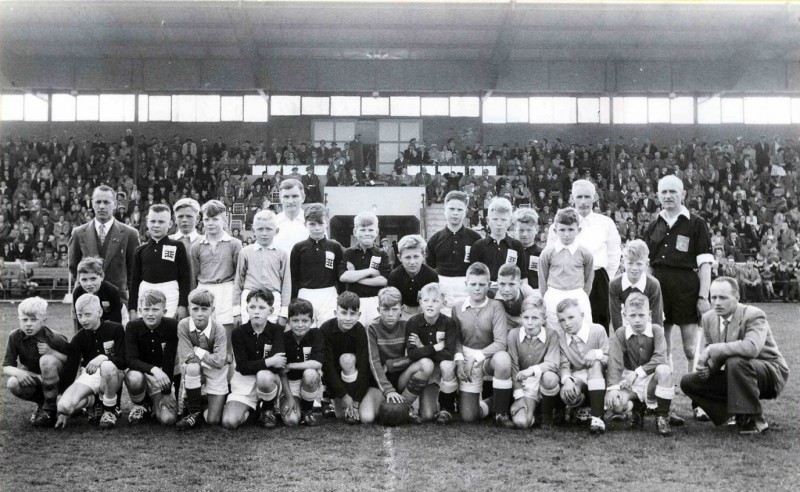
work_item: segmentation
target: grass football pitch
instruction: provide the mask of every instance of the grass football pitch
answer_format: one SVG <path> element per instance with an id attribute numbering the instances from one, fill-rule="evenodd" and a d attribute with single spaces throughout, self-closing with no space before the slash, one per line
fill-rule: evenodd
<path id="1" fill-rule="evenodd" d="M 6 390 L 4 378 L 0 392 L 0 491 L 153 490 L 305 490 L 591 490 L 611 488 L 622 490 L 797 490 L 800 482 L 800 310 L 796 304 L 763 304 L 779 346 L 793 371 L 780 399 L 763 403 L 770 430 L 764 435 L 742 438 L 733 430 L 692 421 L 688 397 L 677 395 L 673 405 L 678 414 L 688 418 L 686 427 L 675 428 L 671 438 L 657 436 L 653 417 L 648 417 L 644 430 L 630 430 L 610 422 L 605 436 L 590 436 L 587 428 L 569 427 L 550 430 L 515 431 L 498 429 L 487 422 L 475 425 L 457 423 L 443 428 L 430 424 L 417 427 L 350 426 L 329 419 L 316 428 L 280 428 L 270 431 L 248 424 L 236 431 L 205 427 L 185 433 L 148 422 L 134 427 L 127 424 L 128 393 L 123 397 L 123 414 L 116 429 L 104 432 L 76 416 L 67 430 L 37 429 L 27 424 L 34 405 L 17 399 Z M 16 325 L 16 305 L 0 304 L 0 352 L 4 353 L 8 334 Z M 47 326 L 71 336 L 68 308 L 61 304 L 51 304 Z M 685 360 L 676 353 L 676 368 L 685 371 Z M 681 344 L 676 330 L 674 342 Z"/>

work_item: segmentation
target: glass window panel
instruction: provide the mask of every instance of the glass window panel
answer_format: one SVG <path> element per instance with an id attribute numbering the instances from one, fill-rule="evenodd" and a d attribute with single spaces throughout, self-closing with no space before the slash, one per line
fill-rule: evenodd
<path id="1" fill-rule="evenodd" d="M 553 118 L 552 123 L 565 124 L 575 124 L 577 121 L 577 106 L 575 97 L 553 97 Z"/>
<path id="2" fill-rule="evenodd" d="M 47 121 L 48 119 L 49 96 L 45 94 L 25 94 L 24 105 L 24 121 Z"/>
<path id="3" fill-rule="evenodd" d="M 361 116 L 361 97 L 357 96 L 332 96 L 330 99 L 330 112 L 331 116 Z"/>
<path id="4" fill-rule="evenodd" d="M 313 141 L 317 146 L 322 139 L 328 143 L 334 141 L 334 133 L 335 123 L 331 121 L 315 121 L 312 126 L 313 130 Z"/>
<path id="5" fill-rule="evenodd" d="M 408 142 L 412 139 L 421 140 L 421 133 L 420 122 L 416 121 L 412 122 L 402 121 L 400 124 L 400 135 L 399 133 L 400 142 Z"/>
<path id="6" fill-rule="evenodd" d="M 610 107 L 610 97 L 600 97 L 600 124 L 606 124 L 610 123 L 610 116 L 611 112 Z"/>
<path id="7" fill-rule="evenodd" d="M 379 162 L 389 162 L 393 163 L 398 156 L 398 153 L 400 148 L 398 143 L 390 142 L 380 142 L 379 147 Z"/>
<path id="8" fill-rule="evenodd" d="M 792 124 L 800 124 L 800 98 L 792 98 L 791 106 L 792 120 Z"/>
<path id="9" fill-rule="evenodd" d="M 646 97 L 613 97 L 614 119 L 615 123 L 620 124 L 646 124 L 648 120 L 648 106 Z"/>
<path id="10" fill-rule="evenodd" d="M 648 98 L 648 123 L 670 123 L 670 100 L 667 98 Z"/>
<path id="11" fill-rule="evenodd" d="M 196 121 L 201 122 L 220 122 L 220 96 L 216 95 L 198 95 L 196 98 Z"/>
<path id="12" fill-rule="evenodd" d="M 260 95 L 245 95 L 243 99 L 244 107 L 243 118 L 245 122 L 267 122 L 269 114 L 268 109 L 268 103 L 265 97 Z"/>
<path id="13" fill-rule="evenodd" d="M 370 97 L 362 97 L 362 105 L 361 109 L 362 115 L 389 115 L 389 110 L 390 106 L 388 97 L 380 97 L 376 98 Z"/>
<path id="14" fill-rule="evenodd" d="M 527 98 L 506 98 L 506 119 L 507 123 L 529 123 L 528 113 L 529 107 Z"/>
<path id="15" fill-rule="evenodd" d="M 138 95 L 138 120 L 141 122 L 146 122 L 149 120 L 149 116 L 148 95 Z"/>
<path id="16" fill-rule="evenodd" d="M 553 117 L 553 98 L 549 97 L 529 97 L 529 123 L 552 123 Z"/>
<path id="17" fill-rule="evenodd" d="M 744 120 L 745 124 L 790 124 L 791 120 L 791 109 L 790 98 L 786 97 L 744 97 Z"/>
<path id="18" fill-rule="evenodd" d="M 271 96 L 271 115 L 292 116 L 300 115 L 301 111 L 301 96 L 279 96 Z"/>
<path id="19" fill-rule="evenodd" d="M 421 116 L 449 116 L 449 98 L 445 97 L 423 97 L 421 100 Z"/>
<path id="20" fill-rule="evenodd" d="M 241 96 L 223 96 L 220 100 L 220 121 L 243 121 L 243 100 Z"/>
<path id="21" fill-rule="evenodd" d="M 172 96 L 150 96 L 148 101 L 149 115 L 149 121 L 171 121 L 172 113 Z"/>
<path id="22" fill-rule="evenodd" d="M 708 97 L 706 98 L 698 98 L 697 104 L 698 120 L 699 124 L 721 124 L 721 101 L 719 97 Z"/>
<path id="23" fill-rule="evenodd" d="M 7 121 L 16 121 L 23 120 L 24 116 L 24 96 L 20 94 L 4 94 L 0 100 L 0 119 Z"/>
<path id="24" fill-rule="evenodd" d="M 506 123 L 506 97 L 489 97 L 484 99 L 483 106 L 482 119 L 483 123 Z"/>
<path id="25" fill-rule="evenodd" d="M 694 124 L 694 97 L 677 97 L 670 100 L 671 122 L 673 124 Z"/>
<path id="26" fill-rule="evenodd" d="M 99 120 L 111 122 L 115 121 L 130 122 L 135 120 L 135 96 L 122 94 L 101 94 L 99 97 Z"/>
<path id="27" fill-rule="evenodd" d="M 744 111 L 743 100 L 740 98 L 721 98 L 721 119 L 722 123 L 744 123 Z"/>
<path id="28" fill-rule="evenodd" d="M 342 143 L 342 147 L 344 142 L 349 142 L 353 140 L 355 136 L 356 127 L 356 123 L 353 121 L 340 121 L 335 123 L 335 141 Z"/>
<path id="29" fill-rule="evenodd" d="M 379 141 L 383 142 L 386 141 L 399 141 L 399 122 L 395 121 L 380 121 L 378 127 Z"/>
<path id="30" fill-rule="evenodd" d="M 78 121 L 99 121 L 99 96 L 95 95 L 79 95 L 77 97 L 76 112 Z"/>
<path id="31" fill-rule="evenodd" d="M 76 118 L 76 102 L 75 97 L 69 94 L 52 94 L 51 121 L 70 121 L 74 122 Z"/>
<path id="32" fill-rule="evenodd" d="M 327 97 L 302 97 L 302 115 L 328 115 L 330 112 L 330 99 Z"/>
<path id="33" fill-rule="evenodd" d="M 196 122 L 196 96 L 192 95 L 174 95 L 172 98 L 172 122 Z"/>
<path id="34" fill-rule="evenodd" d="M 390 97 L 390 110 L 391 116 L 418 117 L 420 116 L 420 98 L 413 96 L 406 96 L 396 97 Z"/>
<path id="35" fill-rule="evenodd" d="M 480 114 L 480 99 L 477 97 L 450 97 L 449 105 L 450 107 L 450 117 L 478 117 Z"/>
<path id="36" fill-rule="evenodd" d="M 600 98 L 578 98 L 577 103 L 578 119 L 578 123 L 600 123 Z"/>

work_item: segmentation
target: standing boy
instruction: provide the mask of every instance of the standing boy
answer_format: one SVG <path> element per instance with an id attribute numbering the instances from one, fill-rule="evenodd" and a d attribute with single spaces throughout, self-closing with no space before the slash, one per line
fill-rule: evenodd
<path id="1" fill-rule="evenodd" d="M 647 273 L 647 269 L 649 261 L 649 249 L 644 241 L 637 239 L 627 243 L 623 251 L 623 262 L 624 272 L 612 280 L 609 286 L 609 304 L 611 318 L 610 333 L 623 327 L 622 306 L 630 294 L 639 292 L 648 298 L 648 304 L 651 310 L 651 320 L 655 325 L 663 326 L 663 304 L 660 284 L 657 279 Z"/>
<path id="2" fill-rule="evenodd" d="M 405 320 L 420 312 L 418 297 L 420 289 L 426 285 L 440 281 L 437 272 L 424 263 L 426 242 L 420 235 L 406 235 L 398 243 L 398 255 L 401 265 L 394 269 L 389 276 L 388 286 L 398 289 L 402 296 L 403 312 L 402 316 Z"/>
<path id="3" fill-rule="evenodd" d="M 539 257 L 543 249 L 536 244 L 536 239 L 539 229 L 539 217 L 535 210 L 531 208 L 519 208 L 514 213 L 513 218 L 516 225 L 516 237 L 523 245 L 525 252 L 525 263 L 527 267 L 527 282 L 530 287 L 534 289 L 539 289 L 538 274 Z"/>
<path id="4" fill-rule="evenodd" d="M 504 263 L 517 264 L 522 275 L 527 277 L 526 255 L 523 244 L 506 234 L 512 224 L 512 206 L 508 199 L 501 197 L 494 197 L 488 205 L 488 226 L 491 232 L 488 236 L 474 243 L 470 256 L 471 263 L 481 262 L 490 269 L 490 280 L 495 283 L 500 268 Z"/>
<path id="5" fill-rule="evenodd" d="M 189 198 L 181 198 L 173 206 L 174 219 L 177 226 L 177 231 L 168 237 L 173 240 L 183 242 L 187 255 L 191 253 L 191 249 L 192 245 L 198 242 L 202 237 L 197 231 L 197 227 L 200 211 L 200 205 L 195 199 Z M 196 282 L 196 276 L 192 273 L 190 285 L 193 287 Z"/>
<path id="6" fill-rule="evenodd" d="M 103 260 L 97 257 L 87 256 L 80 261 L 77 268 L 77 284 L 73 292 L 73 316 L 75 320 L 75 303 L 84 293 L 90 293 L 99 297 L 103 308 L 102 320 L 123 323 L 123 318 L 127 323 L 128 313 L 121 301 L 119 291 L 112 283 L 104 281 Z"/>

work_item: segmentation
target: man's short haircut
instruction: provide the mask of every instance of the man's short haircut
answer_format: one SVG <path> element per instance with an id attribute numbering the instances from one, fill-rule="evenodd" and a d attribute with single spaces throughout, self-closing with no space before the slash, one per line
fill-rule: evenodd
<path id="1" fill-rule="evenodd" d="M 726 283 L 733 289 L 735 297 L 738 299 L 739 297 L 739 285 L 738 281 L 734 278 L 726 276 L 721 276 L 712 281 L 712 284 L 717 282 Z"/>
<path id="2" fill-rule="evenodd" d="M 489 203 L 487 210 L 487 215 L 493 212 L 496 213 L 506 214 L 511 214 L 513 210 L 512 204 L 507 198 L 501 197 L 494 197 Z"/>
<path id="3" fill-rule="evenodd" d="M 658 184 L 664 182 L 666 186 L 666 184 L 671 183 L 675 185 L 679 190 L 684 190 L 683 180 L 674 175 L 667 175 L 659 180 Z"/>
<path id="4" fill-rule="evenodd" d="M 203 214 L 208 217 L 215 217 L 222 214 L 226 213 L 227 210 L 225 205 L 221 201 L 213 199 L 203 204 L 201 208 Z"/>
<path id="5" fill-rule="evenodd" d="M 20 317 L 25 316 L 33 317 L 37 319 L 44 318 L 47 313 L 47 309 L 48 305 L 47 301 L 40 297 L 36 296 L 37 297 L 31 297 L 21 301 L 18 307 L 18 314 Z"/>
<path id="6" fill-rule="evenodd" d="M 215 298 L 213 293 L 208 290 L 204 288 L 196 288 L 189 293 L 188 298 L 188 302 L 195 305 L 209 308 L 214 306 Z"/>
<path id="7" fill-rule="evenodd" d="M 405 250 L 410 249 L 420 249 L 424 250 L 426 248 L 427 244 L 422 236 L 417 234 L 412 235 L 407 235 L 403 237 L 398 241 L 397 245 L 399 254 L 403 255 L 402 254 Z"/>
<path id="8" fill-rule="evenodd" d="M 378 293 L 379 307 L 391 307 L 397 305 L 402 304 L 402 296 L 400 292 L 397 288 L 393 287 L 383 287 Z"/>
<path id="9" fill-rule="evenodd" d="M 580 307 L 578 300 L 574 298 L 568 298 L 564 299 L 557 304 L 556 311 L 557 313 L 561 313 L 572 307 Z"/>
<path id="10" fill-rule="evenodd" d="M 354 221 L 354 226 L 355 228 L 368 226 L 373 225 L 377 227 L 379 222 L 377 215 L 371 212 L 364 211 L 355 216 Z"/>
<path id="11" fill-rule="evenodd" d="M 473 276 L 484 276 L 488 278 L 491 276 L 490 270 L 489 270 L 488 266 L 481 262 L 472 263 L 468 268 L 466 272 L 466 277 Z"/>
<path id="12" fill-rule="evenodd" d="M 649 301 L 648 297 L 641 293 L 638 292 L 634 292 L 629 295 L 625 301 L 624 305 L 626 309 L 631 308 L 643 308 L 649 311 L 650 307 Z"/>
<path id="13" fill-rule="evenodd" d="M 87 293 L 80 296 L 75 303 L 75 310 L 76 312 L 80 311 L 85 308 L 89 308 L 98 311 L 102 311 L 101 303 L 99 297 L 93 294 Z"/>
<path id="14" fill-rule="evenodd" d="M 304 218 L 305 222 L 316 223 L 323 224 L 328 218 L 328 212 L 324 205 L 317 203 L 313 203 L 306 208 L 304 212 Z"/>
<path id="15" fill-rule="evenodd" d="M 149 289 L 139 294 L 138 302 L 138 307 L 141 308 L 153 306 L 161 304 L 165 307 L 167 302 L 165 294 L 161 291 L 156 289 Z"/>
<path id="16" fill-rule="evenodd" d="M 532 208 L 518 208 L 513 215 L 514 220 L 517 225 L 522 224 L 528 224 L 538 228 L 539 221 L 539 217 L 536 211 Z"/>
<path id="17" fill-rule="evenodd" d="M 263 220 L 268 221 L 276 219 L 276 214 L 271 210 L 267 209 L 265 210 L 261 210 L 255 214 L 253 221 L 259 220 Z"/>
<path id="18" fill-rule="evenodd" d="M 342 309 L 352 311 L 360 311 L 360 299 L 358 295 L 354 293 L 349 291 L 345 291 L 340 294 L 337 298 L 337 306 Z"/>
<path id="19" fill-rule="evenodd" d="M 623 259 L 627 259 L 630 262 L 644 260 L 649 263 L 649 249 L 646 243 L 640 239 L 636 239 L 628 242 L 623 249 Z"/>
<path id="20" fill-rule="evenodd" d="M 199 214 L 201 209 L 200 204 L 195 199 L 191 198 L 180 198 L 173 206 L 173 212 L 177 214 L 180 209 L 189 208 L 197 214 Z"/>
<path id="21" fill-rule="evenodd" d="M 103 264 L 104 260 L 98 257 L 92 256 L 89 256 L 82 258 L 77 267 L 77 274 L 79 275 L 83 273 L 88 274 L 95 274 L 101 277 L 105 277 L 104 276 Z"/>
<path id="22" fill-rule="evenodd" d="M 253 299 L 257 299 L 262 300 L 270 306 L 272 306 L 275 300 L 274 295 L 271 290 L 265 289 L 255 289 L 248 293 L 246 297 L 246 303 L 248 304 Z"/>
<path id="23" fill-rule="evenodd" d="M 527 297 L 523 301 L 520 309 L 520 313 L 524 313 L 528 309 L 536 309 L 544 317 L 546 314 L 546 308 L 542 297 L 537 295 Z"/>
<path id="24" fill-rule="evenodd" d="M 290 319 L 297 316 L 307 315 L 313 319 L 314 309 L 312 304 L 308 300 L 297 298 L 291 301 L 288 307 L 288 318 Z"/>
<path id="25" fill-rule="evenodd" d="M 417 299 L 420 300 L 424 297 L 437 297 L 441 298 L 442 293 L 441 292 L 440 283 L 435 282 L 424 285 L 418 292 Z"/>
<path id="26" fill-rule="evenodd" d="M 112 200 L 116 202 L 116 191 L 108 185 L 103 184 L 98 186 L 94 189 L 92 193 L 92 198 L 96 192 L 104 192 L 113 194 L 112 195 Z"/>
<path id="27" fill-rule="evenodd" d="M 469 205 L 469 198 L 467 194 L 461 191 L 457 190 L 452 190 L 446 194 L 444 201 L 445 204 L 452 200 L 461 201 L 465 205 Z"/>
<path id="28" fill-rule="evenodd" d="M 568 225 L 580 225 L 580 218 L 579 214 L 576 209 L 571 207 L 567 207 L 558 211 L 555 218 L 554 222 L 557 224 Z"/>
<path id="29" fill-rule="evenodd" d="M 516 264 L 505 263 L 499 268 L 498 273 L 498 277 L 513 277 L 517 280 L 521 279 L 521 271 Z"/>
<path id="30" fill-rule="evenodd" d="M 572 187 L 571 190 L 573 195 L 576 189 L 581 187 L 588 188 L 595 197 L 597 194 L 595 185 L 591 181 L 584 179 L 578 179 L 572 183 Z"/>
<path id="31" fill-rule="evenodd" d="M 300 189 L 300 191 L 304 193 L 304 187 L 301 181 L 293 178 L 289 178 L 282 181 L 279 186 L 279 190 L 286 190 L 291 189 L 296 187 Z"/>
<path id="32" fill-rule="evenodd" d="M 171 217 L 172 213 L 172 212 L 168 206 L 163 204 L 154 204 L 149 207 L 148 213 L 162 213 L 167 212 Z"/>

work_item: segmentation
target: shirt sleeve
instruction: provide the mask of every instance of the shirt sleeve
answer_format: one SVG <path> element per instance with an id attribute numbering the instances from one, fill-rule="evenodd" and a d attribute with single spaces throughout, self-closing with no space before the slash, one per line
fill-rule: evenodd
<path id="1" fill-rule="evenodd" d="M 371 325 L 367 331 L 368 339 L 368 346 L 370 362 L 370 369 L 378 387 L 382 392 L 384 396 L 397 391 L 391 384 L 386 376 L 386 372 L 380 359 L 380 354 L 377 333 L 374 325 Z"/>
<path id="2" fill-rule="evenodd" d="M 140 332 L 136 329 L 137 321 L 130 321 L 127 326 L 125 331 L 126 361 L 129 369 L 149 374 L 153 366 L 139 359 L 139 353 L 138 340 Z"/>
<path id="3" fill-rule="evenodd" d="M 516 376 L 520 370 L 518 348 L 517 344 L 519 333 L 518 329 L 513 329 L 509 331 L 507 339 L 507 349 L 511 362 L 511 372 L 512 386 L 514 390 L 518 390 L 522 389 L 522 383 L 516 380 Z"/>
<path id="4" fill-rule="evenodd" d="M 695 221 L 695 234 L 697 242 L 695 247 L 697 255 L 697 266 L 699 267 L 706 263 L 714 264 L 714 257 L 713 255 L 710 236 L 706 222 L 698 218 Z"/>
<path id="5" fill-rule="evenodd" d="M 175 321 L 167 327 L 165 336 L 166 342 L 163 353 L 163 360 L 161 369 L 169 376 L 173 374 L 177 353 L 178 342 L 177 329 L 177 321 Z"/>
<path id="6" fill-rule="evenodd" d="M 179 296 L 178 303 L 178 307 L 188 307 L 188 296 L 191 289 L 192 266 L 190 264 L 185 246 L 180 240 L 177 245 L 177 253 L 176 257 L 178 272 Z"/>
<path id="7" fill-rule="evenodd" d="M 541 329 L 546 330 L 547 341 L 545 347 L 545 352 L 542 360 L 538 365 L 542 372 L 543 373 L 550 371 L 550 372 L 557 373 L 559 368 L 560 360 L 560 355 L 558 338 L 554 331 L 548 330 L 544 327 Z"/>
<path id="8" fill-rule="evenodd" d="M 436 256 L 435 251 L 437 247 L 438 239 L 438 235 L 434 234 L 430 239 L 427 245 L 427 247 L 425 263 L 432 268 L 436 270 Z"/>
<path id="9" fill-rule="evenodd" d="M 486 358 L 492 357 L 495 353 L 507 350 L 507 339 L 508 333 L 506 313 L 500 302 L 490 300 L 491 310 L 493 338 L 493 342 L 481 350 Z"/>
<path id="10" fill-rule="evenodd" d="M 612 278 L 617 275 L 619 268 L 622 254 L 621 239 L 618 229 L 612 220 L 607 220 L 607 238 L 606 242 L 607 262 L 607 272 L 609 277 Z"/>
<path id="11" fill-rule="evenodd" d="M 425 358 L 430 358 L 437 354 L 433 345 L 413 346 L 408 341 L 411 334 L 419 335 L 420 318 L 417 316 L 413 316 L 406 324 L 406 329 L 405 333 L 406 343 L 406 351 L 408 358 L 412 361 L 416 361 Z"/>
<path id="12" fill-rule="evenodd" d="M 138 308 L 138 301 L 139 289 L 141 281 L 142 262 L 140 257 L 141 251 L 137 248 L 133 254 L 133 266 L 131 270 L 130 287 L 129 301 L 128 308 L 134 310 Z"/>
<path id="13" fill-rule="evenodd" d="M 246 275 L 248 268 L 248 256 L 251 250 L 249 249 L 240 253 L 236 266 L 234 279 L 233 292 L 233 296 L 234 302 L 232 306 L 233 308 L 233 316 L 241 315 L 241 295 L 243 291 Z"/>
<path id="14" fill-rule="evenodd" d="M 225 366 L 227 354 L 227 337 L 224 326 L 212 319 L 210 322 L 214 324 L 214 340 L 213 353 L 204 354 L 203 361 L 215 368 L 220 369 Z"/>
<path id="15" fill-rule="evenodd" d="M 624 367 L 624 352 L 625 348 L 622 345 L 616 332 L 609 338 L 608 362 L 607 371 L 607 385 L 610 386 L 618 385 L 622 378 L 622 374 Z"/>
<path id="16" fill-rule="evenodd" d="M 324 352 L 323 375 L 324 373 L 327 388 L 332 398 L 341 398 L 347 394 L 346 386 L 342 380 L 340 371 L 338 370 L 339 366 L 334 353 L 333 338 L 331 334 L 323 331 L 324 339 Z"/>
<path id="17" fill-rule="evenodd" d="M 549 274 L 550 262 L 550 258 L 552 250 L 553 249 L 547 248 L 540 254 L 538 265 L 538 279 L 540 295 L 541 294 L 543 298 L 547 290 L 547 282 Z"/>
<path id="18" fill-rule="evenodd" d="M 592 288 L 594 276 L 593 261 L 593 257 L 591 253 L 587 251 L 583 251 L 584 263 L 584 290 L 588 296 L 590 295 Z"/>
<path id="19" fill-rule="evenodd" d="M 296 298 L 299 291 L 301 266 L 301 256 L 300 247 L 302 243 L 299 243 L 294 245 L 291 252 L 290 259 L 291 292 L 290 298 L 292 299 Z"/>
<path id="20" fill-rule="evenodd" d="M 18 332 L 14 331 L 9 335 L 4 358 L 3 367 L 17 367 L 18 363 L 18 356 L 17 341 L 15 335 Z"/>
<path id="21" fill-rule="evenodd" d="M 622 317 L 621 310 L 622 302 L 621 295 L 622 295 L 621 288 L 621 282 L 617 281 L 617 279 L 613 279 L 609 284 L 609 298 L 608 303 L 612 329 L 615 331 L 621 328 L 622 324 Z"/>
<path id="22" fill-rule="evenodd" d="M 116 323 L 112 323 L 114 332 L 113 333 L 115 351 L 114 355 L 109 357 L 109 359 L 118 369 L 123 370 L 127 368 L 126 353 L 126 348 L 125 331 L 121 324 Z"/>
<path id="23" fill-rule="evenodd" d="M 663 297 L 659 281 L 653 277 L 647 279 L 652 282 L 651 293 L 648 295 L 650 307 L 652 314 L 652 323 L 663 327 L 664 322 L 663 303 Z"/>
<path id="24" fill-rule="evenodd" d="M 190 357 L 194 356 L 193 345 L 189 335 L 189 321 L 187 317 L 179 323 L 177 332 L 178 336 L 177 361 L 181 364 L 185 364 Z"/>
<path id="25" fill-rule="evenodd" d="M 666 340 L 663 328 L 659 325 L 657 326 L 653 326 L 653 342 L 654 346 L 653 353 L 649 361 L 641 366 L 643 371 L 647 374 L 653 374 L 655 371 L 657 366 L 663 364 L 667 364 L 666 349 Z"/>

